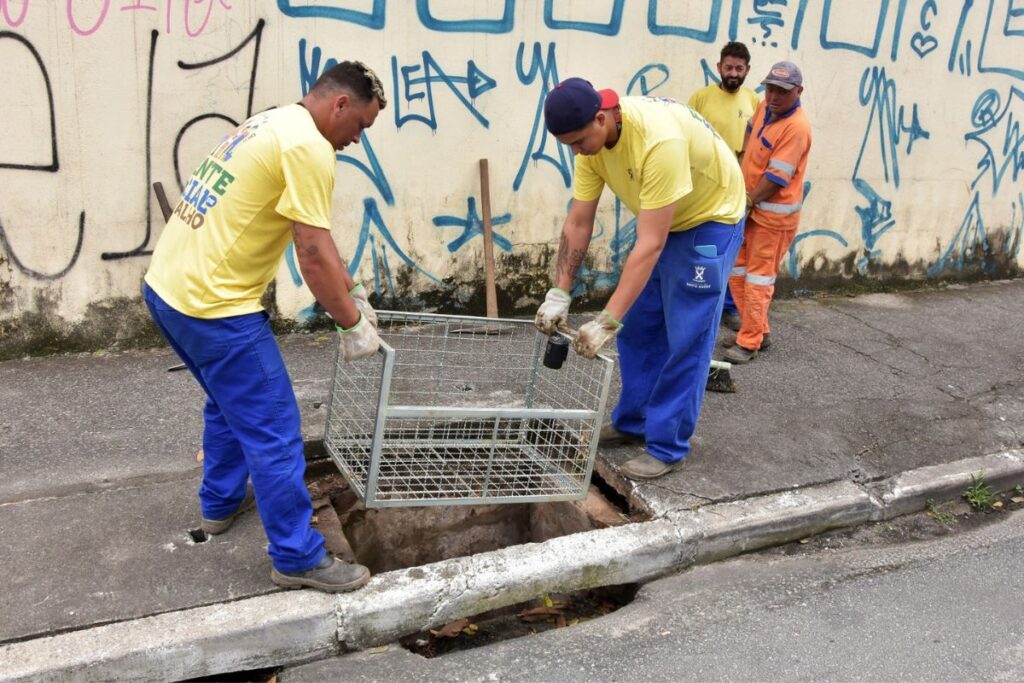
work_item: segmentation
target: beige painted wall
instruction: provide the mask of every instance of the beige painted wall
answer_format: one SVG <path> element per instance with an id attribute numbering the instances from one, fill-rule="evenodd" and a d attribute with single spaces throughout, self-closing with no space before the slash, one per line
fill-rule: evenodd
<path id="1" fill-rule="evenodd" d="M 733 37 L 751 46 L 754 86 L 776 59 L 793 59 L 804 69 L 806 88 L 803 101 L 816 130 L 808 177 L 811 186 L 797 243 L 787 265 L 810 288 L 821 274 L 929 277 L 1012 272 L 1021 264 L 1020 236 L 1024 227 L 1024 92 L 1024 5 L 1018 0 L 508 0 L 0 0 L 0 326 L 31 340 L 25 320 L 49 319 L 51 337 L 101 308 L 108 319 L 138 305 L 138 286 L 163 223 L 148 182 L 162 180 L 176 201 L 180 181 L 225 132 L 249 113 L 296 100 L 330 59 L 360 58 L 377 70 L 387 85 L 390 103 L 361 146 L 339 155 L 334 232 L 341 253 L 379 293 L 413 297 L 427 291 L 455 306 L 480 279 L 478 158 L 490 159 L 492 203 L 502 277 L 533 280 L 513 302 L 523 309 L 546 284 L 542 279 L 569 197 L 570 154 L 544 133 L 538 110 L 544 94 L 558 80 L 576 74 L 625 94 L 652 94 L 684 100 L 713 73 L 719 47 Z M 625 256 L 631 224 L 606 193 L 588 286 L 600 288 L 614 282 L 614 265 Z M 312 298 L 285 261 L 276 285 L 281 315 L 301 321 L 310 315 Z"/>

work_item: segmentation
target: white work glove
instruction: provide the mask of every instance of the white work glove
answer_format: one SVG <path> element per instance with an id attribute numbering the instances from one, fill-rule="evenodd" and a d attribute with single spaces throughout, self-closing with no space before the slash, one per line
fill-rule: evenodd
<path id="1" fill-rule="evenodd" d="M 594 358 L 601 348 L 621 330 L 623 324 L 610 315 L 607 310 L 603 310 L 595 319 L 584 324 L 573 341 L 573 349 L 580 355 L 586 358 Z"/>
<path id="2" fill-rule="evenodd" d="M 347 362 L 367 357 L 377 352 L 380 344 L 380 339 L 375 328 L 369 322 L 365 315 L 361 314 L 359 320 L 352 328 L 346 329 L 336 324 L 336 328 L 340 334 L 339 350 L 341 357 Z"/>
<path id="3" fill-rule="evenodd" d="M 360 312 L 374 328 L 378 328 L 378 321 L 377 314 L 368 301 L 368 294 L 366 289 L 361 283 L 353 287 L 349 293 Z"/>
<path id="4" fill-rule="evenodd" d="M 534 320 L 535 327 L 543 333 L 550 336 L 554 334 L 560 323 L 566 323 L 571 297 L 569 293 L 557 288 L 550 288 L 546 294 L 544 302 L 539 307 Z"/>

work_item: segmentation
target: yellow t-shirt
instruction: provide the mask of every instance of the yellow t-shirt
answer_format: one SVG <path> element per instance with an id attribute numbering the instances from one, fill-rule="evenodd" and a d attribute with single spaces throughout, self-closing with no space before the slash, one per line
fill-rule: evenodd
<path id="1" fill-rule="evenodd" d="M 718 84 L 711 84 L 694 92 L 687 104 L 702 115 L 719 133 L 737 155 L 743 151 L 743 142 L 746 127 L 759 103 L 759 98 L 753 90 L 741 86 L 736 93 L 725 92 Z"/>
<path id="2" fill-rule="evenodd" d="M 710 221 L 736 223 L 743 217 L 745 208 L 745 189 L 741 172 L 735 154 L 707 122 L 689 107 L 671 99 L 651 97 L 625 97 L 620 99 L 622 127 L 619 139 L 612 149 L 603 148 L 594 156 L 575 155 L 574 197 L 583 202 L 600 198 L 605 182 L 635 216 L 642 209 L 658 209 L 678 201 L 673 217 L 671 232 L 682 231 Z"/>
<path id="3" fill-rule="evenodd" d="M 309 112 L 297 103 L 254 115 L 221 141 L 192 174 L 155 248 L 145 280 L 161 298 L 181 313 L 200 318 L 219 318 L 261 311 L 260 298 L 275 275 L 290 239 L 293 220 L 329 230 L 336 160 L 334 147 L 317 130 Z"/>

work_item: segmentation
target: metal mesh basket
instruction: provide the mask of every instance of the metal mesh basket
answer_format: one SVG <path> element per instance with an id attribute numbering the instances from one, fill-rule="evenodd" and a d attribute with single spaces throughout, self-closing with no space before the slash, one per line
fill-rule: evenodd
<path id="1" fill-rule="evenodd" d="M 551 501 L 583 498 L 587 492 L 614 362 L 603 355 L 591 361 L 571 353 L 559 370 L 544 367 L 542 360 L 547 340 L 529 321 L 379 311 L 380 353 L 352 363 L 336 360 L 324 441 L 329 454 L 367 507 L 411 506 Z"/>

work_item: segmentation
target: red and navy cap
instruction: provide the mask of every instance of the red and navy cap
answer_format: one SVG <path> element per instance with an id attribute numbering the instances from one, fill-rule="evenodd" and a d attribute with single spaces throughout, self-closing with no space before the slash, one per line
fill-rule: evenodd
<path id="1" fill-rule="evenodd" d="M 592 121 L 600 110 L 615 108 L 619 102 L 619 98 L 615 90 L 607 89 L 597 91 L 591 83 L 581 78 L 568 78 L 560 83 L 547 95 L 544 106 L 544 116 L 547 129 L 555 136 L 581 129 Z"/>

